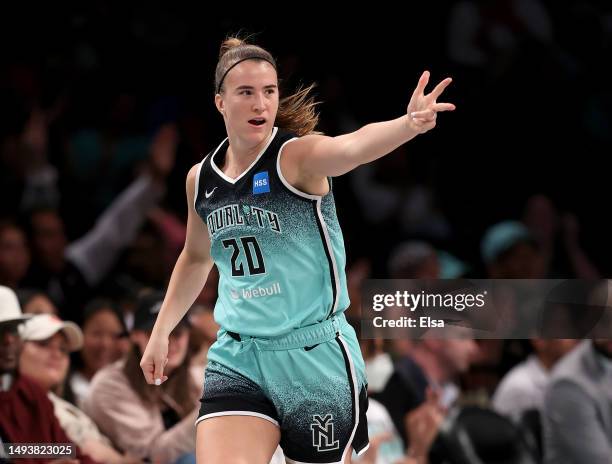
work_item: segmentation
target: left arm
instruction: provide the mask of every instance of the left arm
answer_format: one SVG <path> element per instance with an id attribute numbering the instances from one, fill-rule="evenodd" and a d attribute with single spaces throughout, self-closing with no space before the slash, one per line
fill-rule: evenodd
<path id="1" fill-rule="evenodd" d="M 318 135 L 307 135 L 287 145 L 281 163 L 281 167 L 287 180 L 294 185 L 308 183 L 312 180 L 324 179 L 329 176 L 338 176 L 346 173 L 361 165 L 375 160 L 387 154 L 416 136 L 434 128 L 436 124 L 436 112 L 455 110 L 455 105 L 448 103 L 438 103 L 437 99 L 452 80 L 448 77 L 438 84 L 431 93 L 425 95 L 424 91 L 429 79 L 429 72 L 425 71 L 421 77 L 408 105 L 406 114 L 394 120 L 369 124 L 352 133 L 336 137 L 330 137 Z"/>

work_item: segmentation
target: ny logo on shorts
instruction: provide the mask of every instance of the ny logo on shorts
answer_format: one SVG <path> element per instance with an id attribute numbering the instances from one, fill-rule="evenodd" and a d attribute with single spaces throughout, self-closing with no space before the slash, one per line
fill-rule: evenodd
<path id="1" fill-rule="evenodd" d="M 317 415 L 313 415 L 314 422 L 310 426 L 313 436 L 313 444 L 317 449 L 319 451 L 327 451 L 334 450 L 339 448 L 339 440 L 334 440 L 334 433 L 333 414 L 328 414 L 323 417 Z"/>

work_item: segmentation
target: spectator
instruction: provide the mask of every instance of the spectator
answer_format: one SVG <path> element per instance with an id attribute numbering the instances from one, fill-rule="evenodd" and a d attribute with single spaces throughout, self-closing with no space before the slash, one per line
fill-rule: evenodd
<path id="1" fill-rule="evenodd" d="M 0 222 L 0 285 L 4 285 L 14 289 L 18 288 L 27 273 L 30 263 L 30 253 L 24 232 L 15 223 L 5 220 Z"/>
<path id="2" fill-rule="evenodd" d="M 395 370 L 384 389 L 379 395 L 372 395 L 377 399 L 387 408 L 397 429 L 407 444 L 406 415 L 425 402 L 428 387 L 435 391 L 441 407 L 448 408 L 457 400 L 460 392 L 459 388 L 454 382 L 457 375 L 467 370 L 477 354 L 477 346 L 473 339 L 465 334 L 468 329 L 450 326 L 443 329 L 446 336 L 442 338 L 426 338 L 414 341 L 410 354 L 401 358 L 395 366 Z"/>
<path id="3" fill-rule="evenodd" d="M 29 231 L 32 245 L 36 258 L 27 280 L 29 285 L 46 290 L 59 307 L 64 318 L 80 323 L 83 317 L 79 310 L 83 307 L 91 292 L 103 279 L 115 263 L 119 254 L 132 240 L 145 220 L 147 214 L 156 204 L 164 193 L 166 177 L 174 165 L 176 139 L 173 143 L 161 137 L 157 137 L 151 147 L 151 166 L 150 173 L 141 174 L 105 211 L 88 233 L 76 241 L 69 244 L 66 235 L 62 219 L 55 209 L 43 207 L 33 210 L 29 216 Z"/>
<path id="4" fill-rule="evenodd" d="M 61 398 L 63 388 L 69 368 L 70 361 L 69 352 L 78 350 L 82 346 L 83 336 L 81 331 L 77 325 L 71 322 L 62 321 L 55 316 L 44 314 L 35 316 L 24 324 L 22 335 L 24 343 L 19 362 L 19 371 L 34 380 L 46 391 L 53 404 L 55 416 L 70 439 L 80 447 L 85 454 L 100 462 L 116 464 L 138 462 L 128 456 L 121 456 L 112 446 L 109 440 L 101 434 L 92 420 L 78 408 Z"/>
<path id="5" fill-rule="evenodd" d="M 353 461 L 364 464 L 394 464 L 397 460 L 405 458 L 403 442 L 385 406 L 373 398 L 369 398 L 367 412 L 368 432 L 370 439 L 370 447 L 368 451 L 358 458 L 353 452 Z M 393 371 L 393 366 L 390 356 L 382 350 L 382 339 L 368 340 L 360 339 L 359 342 L 365 364 L 368 381 L 368 395 L 382 390 Z M 351 323 L 359 335 L 359 320 L 352 320 Z"/>
<path id="6" fill-rule="evenodd" d="M 549 387 L 545 395 L 543 424 L 544 430 L 545 462 L 550 464 L 562 462 L 568 464 L 609 464 L 612 453 L 612 341 L 608 339 L 584 340 L 558 364 L 552 375 Z"/>
<path id="7" fill-rule="evenodd" d="M 529 279 L 544 278 L 544 263 L 539 249 L 535 240 L 529 231 L 522 223 L 515 221 L 504 221 L 491 226 L 485 233 L 481 243 L 481 250 L 482 258 L 487 268 L 487 273 L 490 278 L 505 279 Z"/>
<path id="8" fill-rule="evenodd" d="M 576 216 L 570 213 L 560 215 L 551 200 L 543 195 L 534 195 L 528 199 L 525 209 L 523 220 L 530 232 L 537 242 L 543 258 L 547 276 L 551 278 L 572 275 L 578 278 L 587 279 L 596 279 L 600 277 L 598 271 L 581 246 L 579 238 L 580 227 Z"/>
<path id="9" fill-rule="evenodd" d="M 201 392 L 190 372 L 191 355 L 188 351 L 189 335 L 188 324 L 185 318 L 171 334 L 167 364 L 164 370 L 171 378 L 160 386 L 148 385 L 142 375 L 139 364 L 164 296 L 156 291 L 142 296 L 134 317 L 134 326 L 130 335 L 132 346 L 126 358 L 104 368 L 95 375 L 91 383 L 90 392 L 84 403 L 85 410 L 119 449 L 143 459 L 148 458 L 161 463 L 172 463 L 181 458 L 195 461 L 195 422 L 199 408 L 198 400 Z"/>
<path id="10" fill-rule="evenodd" d="M 487 229 L 481 241 L 481 255 L 486 268 L 487 277 L 494 279 L 541 279 L 545 277 L 545 267 L 541 252 L 537 242 L 525 225 L 520 222 L 508 220 L 495 224 Z M 482 355 L 477 367 L 481 373 L 478 387 L 492 393 L 495 387 L 508 370 L 526 357 L 529 348 L 526 341 L 518 340 L 483 339 L 479 340 Z M 500 299 L 496 304 L 497 310 L 495 315 L 490 315 L 498 318 L 505 327 L 515 327 L 521 309 L 525 307 L 522 302 L 509 294 Z M 534 316 L 534 314 L 523 314 L 519 317 Z"/>
<path id="11" fill-rule="evenodd" d="M 17 295 L 21 307 L 25 314 L 49 314 L 58 315 L 58 311 L 53 303 L 44 292 L 33 289 L 22 289 L 17 291 Z"/>
<path id="12" fill-rule="evenodd" d="M 398 245 L 392 253 L 389 259 L 389 273 L 392 278 L 397 279 L 437 279 L 440 275 L 440 265 L 437 254 L 435 249 L 426 242 L 416 241 L 410 241 Z"/>
<path id="13" fill-rule="evenodd" d="M 535 339 L 531 341 L 535 352 L 528 359 L 517 365 L 507 373 L 497 388 L 492 400 L 493 408 L 498 412 L 509 416 L 518 423 L 527 411 L 534 410 L 541 412 L 544 406 L 544 395 L 549 383 L 551 371 L 557 363 L 561 359 L 576 346 L 576 340 L 570 339 L 549 340 L 541 339 Z"/>
<path id="14" fill-rule="evenodd" d="M 19 103 L 11 111 L 12 127 L 4 140 L 0 139 L 0 174 L 1 194 L 4 201 L 0 209 L 3 214 L 16 215 L 27 210 L 37 204 L 42 204 L 57 207 L 60 199 L 57 182 L 58 178 L 58 173 L 54 166 L 48 162 L 49 124 L 54 117 L 53 112 L 47 112 L 36 105 Z M 7 130 L 4 123 L 2 129 Z"/>
<path id="15" fill-rule="evenodd" d="M 27 318 L 22 315 L 17 298 L 14 293 L 8 287 L 0 287 L 0 441 L 7 443 L 56 443 L 63 444 L 71 442 L 55 416 L 53 404 L 47 396 L 47 392 L 34 381 L 19 371 L 18 366 L 22 345 L 18 328 Z M 82 464 L 91 464 L 95 462 L 77 447 L 77 457 Z M 24 464 L 42 464 L 52 462 L 47 460 L 25 458 L 19 461 Z"/>
<path id="16" fill-rule="evenodd" d="M 83 317 L 83 348 L 75 354 L 72 372 L 69 381 L 70 388 L 74 396 L 74 401 L 77 406 L 81 407 L 89 392 L 90 383 L 95 374 L 104 367 L 120 359 L 129 349 L 129 340 L 125 337 L 126 331 L 119 311 L 111 300 L 97 299 L 92 301 L 85 307 Z"/>

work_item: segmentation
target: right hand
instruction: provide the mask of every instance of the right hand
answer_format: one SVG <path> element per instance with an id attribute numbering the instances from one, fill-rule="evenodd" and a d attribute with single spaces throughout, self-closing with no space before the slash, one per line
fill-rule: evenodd
<path id="1" fill-rule="evenodd" d="M 151 335 L 148 342 L 140 363 L 141 368 L 148 384 L 155 384 L 155 380 L 158 379 L 161 381 L 160 385 L 169 378 L 162 373 L 168 361 L 167 357 L 168 351 L 168 337 L 166 337 Z"/>
<path id="2" fill-rule="evenodd" d="M 438 103 L 437 100 L 441 95 L 446 87 L 452 82 L 452 78 L 447 78 L 440 82 L 429 94 L 425 95 L 425 89 L 429 81 L 430 74 L 429 71 L 425 71 L 420 78 L 407 107 L 408 120 L 413 130 L 417 133 L 421 134 L 426 132 L 436 126 L 436 118 L 438 112 L 455 110 L 455 105 L 450 103 Z"/>

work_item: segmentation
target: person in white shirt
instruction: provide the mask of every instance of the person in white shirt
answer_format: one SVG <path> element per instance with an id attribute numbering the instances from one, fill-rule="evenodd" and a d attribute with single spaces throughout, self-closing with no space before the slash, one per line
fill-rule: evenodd
<path id="1" fill-rule="evenodd" d="M 534 348 L 534 354 L 530 355 L 525 361 L 517 365 L 506 374 L 498 386 L 492 399 L 493 408 L 498 412 L 511 418 L 518 423 L 527 411 L 534 410 L 541 412 L 544 404 L 544 395 L 549 383 L 551 371 L 558 361 L 576 346 L 577 341 L 572 339 L 560 339 L 554 340 L 534 339 L 530 341 Z"/>

